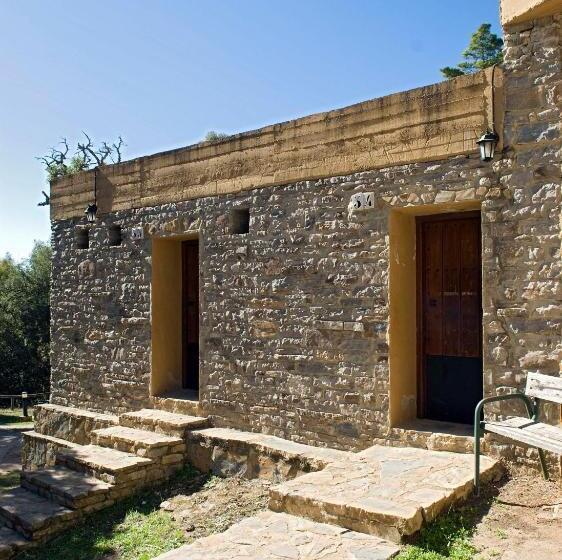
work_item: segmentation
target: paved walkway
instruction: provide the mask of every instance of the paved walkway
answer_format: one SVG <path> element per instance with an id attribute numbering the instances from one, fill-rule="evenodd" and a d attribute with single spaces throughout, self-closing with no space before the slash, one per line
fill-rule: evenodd
<path id="1" fill-rule="evenodd" d="M 265 512 L 254 517 L 245 519 L 223 533 L 200 539 L 194 543 L 169 552 L 161 556 L 156 560 L 311 560 L 315 559 L 330 560 L 388 560 L 398 553 L 399 547 L 374 536 L 354 532 L 335 526 L 318 523 L 305 519 L 281 513 Z"/>
<path id="2" fill-rule="evenodd" d="M 12 471 L 21 469 L 21 456 L 22 432 L 32 429 L 32 424 L 26 424 L 20 425 L 0 426 L 0 475 L 5 474 Z"/>

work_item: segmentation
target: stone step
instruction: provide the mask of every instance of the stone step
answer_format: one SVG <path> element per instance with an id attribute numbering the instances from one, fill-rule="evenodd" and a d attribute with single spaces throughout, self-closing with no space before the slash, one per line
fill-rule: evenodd
<path id="1" fill-rule="evenodd" d="M 61 466 L 33 471 L 23 471 L 21 477 L 21 486 L 27 489 L 71 509 L 79 509 L 90 512 L 112 504 L 111 493 L 113 485 L 81 472 L 74 471 Z"/>
<path id="2" fill-rule="evenodd" d="M 36 432 L 57 438 L 64 439 L 76 444 L 85 445 L 91 443 L 90 439 L 92 430 L 107 427 L 118 424 L 118 417 L 114 415 L 98 413 L 82 409 L 51 404 L 42 404 L 35 407 L 34 412 L 34 428 Z"/>
<path id="3" fill-rule="evenodd" d="M 89 445 L 61 450 L 57 454 L 57 464 L 65 466 L 73 470 L 91 475 L 111 484 L 123 484 L 143 480 L 146 476 L 146 471 L 153 463 L 152 459 L 140 457 L 134 454 L 95 445 Z"/>
<path id="4" fill-rule="evenodd" d="M 38 433 L 33 430 L 28 432 L 23 432 L 22 453 L 22 467 L 26 470 L 53 466 L 56 462 L 56 457 L 58 452 L 63 449 L 80 447 L 81 446 L 63 439 Z"/>
<path id="5" fill-rule="evenodd" d="M 122 426 L 117 426 L 92 431 L 92 438 L 97 445 L 129 453 L 133 453 L 141 457 L 147 457 L 153 459 L 158 459 L 164 456 L 177 455 L 181 461 L 185 452 L 186 446 L 182 438 L 171 436 L 150 431 Z"/>
<path id="6" fill-rule="evenodd" d="M 186 398 L 175 398 L 172 396 L 152 396 L 150 400 L 153 407 L 155 409 L 166 411 L 178 414 L 197 416 L 201 416 L 201 409 L 199 401 Z"/>
<path id="7" fill-rule="evenodd" d="M 225 428 L 209 428 L 190 432 L 187 436 L 187 455 L 189 462 L 202 472 L 210 471 L 219 476 L 242 476 L 246 478 L 262 478 L 277 482 L 291 479 L 308 472 L 320 470 L 333 461 L 345 461 L 354 454 L 338 450 L 311 446 L 287 440 L 274 436 Z"/>
<path id="8" fill-rule="evenodd" d="M 81 514 L 77 511 L 72 510 L 20 487 L 15 489 L 3 492 L 0 496 L 0 518 L 8 527 L 17 531 L 30 540 L 42 540 L 58 532 L 71 523 Z"/>
<path id="9" fill-rule="evenodd" d="M 354 559 L 387 560 L 397 555 L 400 548 L 394 544 L 376 537 L 357 533 L 336 527 L 285 514 L 269 512 L 263 512 L 254 517 L 244 519 L 224 532 L 206 537 L 157 557 L 157 560 L 219 560 L 234 558 L 243 558 L 247 560 L 281 559 L 302 560 L 326 558 L 336 560 Z"/>
<path id="10" fill-rule="evenodd" d="M 187 432 L 194 430 L 208 427 L 209 422 L 207 418 L 186 415 L 155 409 L 143 409 L 138 411 L 122 414 L 119 418 L 119 422 L 123 426 L 151 431 L 177 437 L 184 438 Z"/>
<path id="11" fill-rule="evenodd" d="M 18 532 L 6 526 L 0 526 L 0 560 L 8 560 L 12 558 L 17 554 L 33 546 L 32 542 L 26 539 Z"/>
<path id="12" fill-rule="evenodd" d="M 419 531 L 423 523 L 432 521 L 437 515 L 457 502 L 465 499 L 473 489 L 473 460 L 471 456 L 454 453 L 430 451 L 421 449 L 375 446 L 357 454 L 351 454 L 348 461 L 331 463 L 322 471 L 308 474 L 270 489 L 270 510 L 304 516 L 315 521 L 333 524 L 355 531 L 374 535 L 396 542 Z M 492 460 L 482 456 L 482 475 L 489 479 L 499 474 L 499 465 Z"/>

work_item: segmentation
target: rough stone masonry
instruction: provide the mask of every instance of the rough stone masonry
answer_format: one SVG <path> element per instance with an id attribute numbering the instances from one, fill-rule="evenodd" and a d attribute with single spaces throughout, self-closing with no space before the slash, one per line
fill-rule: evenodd
<path id="1" fill-rule="evenodd" d="M 150 406 L 153 350 L 152 316 L 153 240 L 197 235 L 200 250 L 200 411 L 217 425 L 250 429 L 305 443 L 356 450 L 381 442 L 400 444 L 401 436 L 392 420 L 392 372 L 390 366 L 391 216 L 395 211 L 406 215 L 479 209 L 482 226 L 483 356 L 484 396 L 521 389 L 530 370 L 560 376 L 562 305 L 560 274 L 561 220 L 561 9 L 535 18 L 532 13 L 504 16 L 505 60 L 502 68 L 484 73 L 240 135 L 216 145 L 205 144 L 112 166 L 99 172 L 99 218 L 89 230 L 89 248 L 78 248 L 77 236 L 86 226 L 82 211 L 91 198 L 92 171 L 52 184 L 53 293 L 52 298 L 52 403 L 115 414 Z M 494 162 L 482 162 L 476 150 L 475 139 L 493 121 L 502 141 Z M 492 452 L 524 462 L 535 453 L 498 441 L 490 443 Z M 233 210 L 250 209 L 249 233 L 232 233 Z M 373 207 L 360 213 L 350 209 L 351 196 L 360 193 L 373 193 Z M 113 247 L 108 233 L 115 224 L 121 228 L 123 242 Z M 546 408 L 546 422 L 559 423 L 559 407 Z M 505 415 L 514 411 L 507 406 L 490 409 L 490 414 Z M 143 239 L 133 239 L 133 229 L 142 229 Z"/>

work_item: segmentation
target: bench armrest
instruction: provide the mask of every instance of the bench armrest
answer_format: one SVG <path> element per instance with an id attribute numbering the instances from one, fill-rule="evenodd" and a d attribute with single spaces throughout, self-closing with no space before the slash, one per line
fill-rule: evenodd
<path id="1" fill-rule="evenodd" d="M 511 394 L 501 395 L 483 398 L 476 406 L 474 416 L 474 424 L 475 430 L 481 425 L 480 416 L 485 405 L 489 403 L 513 399 L 517 399 L 521 400 L 525 403 L 527 410 L 530 419 L 535 419 L 536 409 L 531 399 L 526 395 L 522 393 L 513 393 Z"/>

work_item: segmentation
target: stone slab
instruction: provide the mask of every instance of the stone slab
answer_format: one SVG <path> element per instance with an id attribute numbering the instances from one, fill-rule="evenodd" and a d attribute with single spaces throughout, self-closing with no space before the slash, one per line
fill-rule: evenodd
<path id="1" fill-rule="evenodd" d="M 299 457 L 324 464 L 340 460 L 344 460 L 349 456 L 349 452 L 342 451 L 325 447 L 317 447 L 295 442 L 274 436 L 259 433 L 249 432 L 226 428 L 209 428 L 207 429 L 194 431 L 192 435 L 193 439 L 204 439 L 219 444 L 229 444 L 244 443 L 252 446 L 261 452 L 270 453 L 276 453 L 290 458 Z"/>
<path id="2" fill-rule="evenodd" d="M 150 399 L 151 405 L 156 409 L 173 413 L 194 416 L 200 415 L 201 406 L 199 400 L 196 400 L 184 398 L 177 398 L 165 396 L 152 396 Z"/>
<path id="3" fill-rule="evenodd" d="M 63 439 L 38 433 L 33 431 L 23 433 L 22 460 L 23 469 L 33 469 L 53 466 L 56 462 L 57 453 L 62 449 L 75 448 L 79 448 L 80 445 Z"/>
<path id="4" fill-rule="evenodd" d="M 399 550 L 396 545 L 373 536 L 356 533 L 342 528 L 323 524 L 281 513 L 264 512 L 256 516 L 245 519 L 222 533 L 203 538 L 193 543 L 159 556 L 157 560 L 308 560 L 316 559 L 331 560 L 386 560 L 395 556 Z"/>
<path id="5" fill-rule="evenodd" d="M 345 461 L 350 453 L 327 448 L 315 447 L 294 442 L 269 435 L 224 428 L 209 428 L 188 433 L 188 459 L 195 467 L 204 472 L 210 471 L 219 476 L 243 476 L 247 478 L 264 478 L 277 482 L 293 478 L 307 472 L 321 469 L 333 461 Z"/>
<path id="6" fill-rule="evenodd" d="M 316 521 L 335 524 L 352 530 L 375 535 L 397 542 L 419 530 L 425 522 L 431 521 L 441 512 L 455 503 L 466 498 L 473 488 L 473 458 L 468 455 L 419 449 L 375 446 L 357 454 L 349 454 L 348 461 L 331 463 L 322 471 L 308 474 L 275 487 L 270 490 L 270 509 L 304 516 Z M 482 456 L 482 473 L 486 479 L 498 474 L 498 463 Z"/>
<path id="7" fill-rule="evenodd" d="M 10 527 L 22 532 L 24 536 L 34 540 L 43 537 L 46 531 L 52 531 L 62 523 L 70 521 L 79 513 L 20 487 L 0 494 L 0 516 Z"/>
<path id="8" fill-rule="evenodd" d="M 79 444 L 83 445 L 91 443 L 91 434 L 92 430 L 103 428 L 118 424 L 118 417 L 114 415 L 94 412 L 78 408 L 62 406 L 53 404 L 43 404 L 37 406 L 34 411 L 34 428 L 36 432 L 46 435 L 67 440 Z"/>
<path id="9" fill-rule="evenodd" d="M 94 445 L 84 446 L 62 450 L 58 453 L 57 460 L 60 463 L 77 463 L 93 470 L 115 474 L 129 472 L 152 464 L 151 460 L 147 458 L 143 458 L 136 455 Z"/>
<path id="10" fill-rule="evenodd" d="M 0 560 L 7 560 L 13 557 L 17 553 L 31 547 L 32 543 L 26 539 L 19 533 L 7 527 L 0 527 Z"/>
<path id="11" fill-rule="evenodd" d="M 103 501 L 114 487 L 114 485 L 83 473 L 71 470 L 61 466 L 34 471 L 22 471 L 22 485 L 28 490 L 36 492 L 45 497 L 50 497 L 61 504 L 74 509 L 89 505 L 95 502 Z"/>
<path id="12" fill-rule="evenodd" d="M 144 409 L 137 411 L 123 414 L 119 417 L 119 421 L 122 426 L 147 430 L 174 436 L 183 436 L 187 431 L 204 428 L 208 425 L 208 419 L 203 417 L 180 414 L 162 410 L 154 409 Z"/>
<path id="13" fill-rule="evenodd" d="M 182 444 L 183 440 L 179 437 L 175 437 L 150 431 L 137 429 L 124 426 L 115 426 L 113 427 L 96 430 L 93 433 L 98 441 L 117 441 L 136 446 L 147 448 L 154 448 L 172 446 Z"/>

